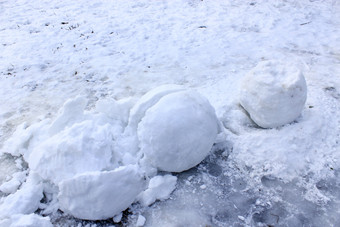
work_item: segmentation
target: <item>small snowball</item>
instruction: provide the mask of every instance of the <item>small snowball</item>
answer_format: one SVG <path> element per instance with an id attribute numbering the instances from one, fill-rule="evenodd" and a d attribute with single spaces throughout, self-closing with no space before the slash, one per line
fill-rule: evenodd
<path id="1" fill-rule="evenodd" d="M 196 92 L 192 91 L 178 91 L 164 96 L 156 103 L 148 109 L 138 126 L 138 137 L 140 141 L 141 150 L 144 154 L 147 161 L 160 170 L 172 172 L 180 172 L 192 168 L 201 162 L 208 154 L 216 138 L 218 131 L 218 122 L 214 108 L 210 105 L 209 101 Z"/>
<path id="2" fill-rule="evenodd" d="M 123 213 L 122 212 L 120 213 L 119 214 L 114 216 L 113 219 L 114 223 L 119 223 L 122 219 Z"/>
<path id="3" fill-rule="evenodd" d="M 139 200 L 144 206 L 148 206 L 155 202 L 158 198 L 158 200 L 163 200 L 168 199 L 173 190 L 176 188 L 177 178 L 177 177 L 170 175 L 166 175 L 164 176 L 157 176 L 153 177 L 150 181 L 147 189 L 139 195 Z"/>
<path id="4" fill-rule="evenodd" d="M 136 225 L 138 227 L 144 226 L 145 222 L 146 222 L 146 218 L 144 216 L 140 215 L 139 215 L 137 220 Z"/>
<path id="5" fill-rule="evenodd" d="M 72 215 L 77 218 L 89 220 L 101 220 L 113 217 L 128 208 L 134 201 L 137 196 L 144 188 L 144 182 L 139 173 L 139 168 L 132 165 L 120 167 L 112 171 L 92 172 L 82 174 L 70 179 L 62 181 L 59 185 L 60 191 L 58 197 L 61 210 Z"/>
<path id="6" fill-rule="evenodd" d="M 288 63 L 273 61 L 267 61 L 259 63 L 244 79 L 241 86 L 240 103 L 249 114 L 252 120 L 261 127 L 268 128 L 278 127 L 293 121 L 300 115 L 306 101 L 307 93 L 306 83 L 303 75 L 299 69 Z"/>

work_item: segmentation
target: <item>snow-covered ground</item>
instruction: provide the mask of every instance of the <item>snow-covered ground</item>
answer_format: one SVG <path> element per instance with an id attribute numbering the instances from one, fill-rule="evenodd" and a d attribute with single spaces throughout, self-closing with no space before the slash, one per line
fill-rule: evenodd
<path id="1" fill-rule="evenodd" d="M 217 1 L 203 0 L 145 1 L 103 1 L 95 0 L 65 1 L 6 1 L 0 1 L 0 202 L 0 226 L 47 226 L 49 222 L 57 226 L 96 224 L 100 226 L 118 225 L 181 226 L 340 226 L 340 1 L 334 0 Z M 165 84 L 177 84 L 183 88 L 195 90 L 207 99 L 214 108 L 223 132 L 218 135 L 209 155 L 197 167 L 178 173 L 159 172 L 157 176 L 146 160 L 141 160 L 135 133 L 145 142 L 149 134 L 143 134 L 159 115 L 146 115 L 142 104 L 136 113 L 137 118 L 129 119 L 129 112 L 142 96 L 152 89 Z M 256 65 L 265 60 L 278 60 L 298 67 L 305 77 L 307 85 L 307 100 L 301 115 L 292 123 L 274 129 L 262 129 L 255 125 L 239 105 L 241 81 Z M 123 209 L 135 199 L 129 210 L 103 221 L 87 221 L 76 219 L 71 216 L 92 215 L 107 217 L 106 212 L 98 212 L 102 204 L 108 203 L 105 198 L 111 199 Z M 140 182 L 139 173 L 133 166 L 137 163 L 151 180 Z M 137 132 L 127 124 L 135 119 L 142 122 Z M 78 194 L 92 194 L 99 200 L 88 202 Z M 155 110 L 156 106 L 151 97 L 144 103 Z M 106 178 L 111 183 L 102 185 Z M 112 149 L 117 156 L 111 158 Z M 110 204 L 102 205 L 111 210 Z M 124 189 L 124 184 L 132 187 Z"/>

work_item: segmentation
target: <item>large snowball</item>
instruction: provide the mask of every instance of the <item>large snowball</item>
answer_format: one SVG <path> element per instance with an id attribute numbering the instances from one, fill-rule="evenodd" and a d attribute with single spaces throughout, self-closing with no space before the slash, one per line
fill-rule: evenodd
<path id="1" fill-rule="evenodd" d="M 244 79 L 241 86 L 240 103 L 249 114 L 253 121 L 261 127 L 266 128 L 270 128 L 284 125 L 293 121 L 300 115 L 306 101 L 307 93 L 306 83 L 304 77 L 298 68 L 282 62 L 272 61 L 265 61 L 257 65 Z"/>
<path id="2" fill-rule="evenodd" d="M 77 218 L 89 220 L 103 220 L 115 216 L 129 207 L 134 201 L 137 196 L 144 188 L 144 181 L 139 173 L 139 169 L 135 166 L 130 165 L 121 167 L 112 171 L 95 172 L 85 173 L 64 181 L 59 184 L 59 189 L 60 191 L 58 197 L 61 210 L 72 215 Z"/>
<path id="3" fill-rule="evenodd" d="M 192 91 L 180 91 L 165 95 L 155 104 L 146 111 L 144 116 L 138 126 L 138 134 L 141 149 L 144 154 L 147 161 L 160 170 L 172 172 L 180 172 L 192 168 L 201 162 L 208 154 L 216 138 L 218 131 L 218 122 L 214 109 L 206 99 L 196 92 Z"/>
<path id="4" fill-rule="evenodd" d="M 133 107 L 130 112 L 129 121 L 127 128 L 127 130 L 131 130 L 133 131 L 137 130 L 138 124 L 145 115 L 146 111 L 151 107 L 157 103 L 160 99 L 166 95 L 180 91 L 184 91 L 184 88 L 178 85 L 171 84 L 167 84 L 155 88 L 148 92 L 138 100 L 138 101 Z"/>

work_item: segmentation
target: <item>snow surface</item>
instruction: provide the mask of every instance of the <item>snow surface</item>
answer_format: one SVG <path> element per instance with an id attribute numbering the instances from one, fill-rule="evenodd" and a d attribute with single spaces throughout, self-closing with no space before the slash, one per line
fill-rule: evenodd
<path id="1" fill-rule="evenodd" d="M 176 174 L 177 184 L 169 199 L 155 202 L 149 208 L 135 202 L 123 214 L 120 225 L 135 226 L 140 215 L 146 218 L 145 226 L 175 225 L 196 226 L 203 225 L 222 226 L 339 226 L 340 200 L 340 155 L 339 151 L 340 99 L 340 41 L 339 36 L 340 4 L 337 0 L 315 1 L 304 0 L 246 1 L 175 0 L 171 1 L 101 1 L 97 0 L 63 1 L 38 1 L 16 0 L 0 2 L 0 139 L 1 222 L 7 225 L 17 219 L 25 225 L 25 216 L 48 215 L 52 224 L 58 226 L 114 225 L 112 218 L 99 222 L 81 221 L 58 211 L 58 188 L 37 176 L 25 161 L 38 147 L 47 148 L 55 142 L 50 137 L 61 138 L 62 134 L 75 133 L 74 141 L 90 145 L 85 138 L 91 138 L 100 147 L 102 138 L 110 138 L 110 148 L 117 156 L 112 156 L 111 167 L 94 171 L 113 171 L 120 166 L 138 162 L 140 155 L 136 140 L 127 130 L 130 110 L 142 95 L 163 84 L 175 84 L 196 90 L 209 100 L 224 128 L 224 134 L 219 134 L 210 154 L 198 167 Z M 241 81 L 257 64 L 265 60 L 296 61 L 306 80 L 308 95 L 300 116 L 291 124 L 271 129 L 258 128 L 238 104 Z M 85 96 L 86 104 L 73 107 L 85 107 L 75 117 L 62 120 L 64 127 L 48 130 L 59 116 L 65 101 Z M 152 178 L 157 172 L 144 166 L 142 170 Z M 89 128 L 94 133 L 76 134 L 81 127 Z M 73 138 L 62 138 L 66 144 Z M 53 146 L 52 153 L 61 147 Z M 51 144 L 42 147 L 42 141 Z"/>
<path id="2" fill-rule="evenodd" d="M 265 61 L 259 63 L 250 73 L 243 78 L 240 93 L 240 103 L 250 115 L 251 119 L 255 121 L 256 124 L 264 128 L 271 128 L 280 126 L 292 122 L 300 116 L 301 112 L 304 107 L 307 96 L 307 91 L 305 79 L 300 70 L 293 63 L 285 62 Z"/>

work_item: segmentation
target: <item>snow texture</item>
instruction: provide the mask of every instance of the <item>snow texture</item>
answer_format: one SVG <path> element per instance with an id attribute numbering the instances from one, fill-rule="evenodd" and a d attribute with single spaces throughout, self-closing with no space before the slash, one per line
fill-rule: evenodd
<path id="1" fill-rule="evenodd" d="M 240 91 L 240 103 L 249 114 L 252 120 L 261 127 L 266 128 L 271 128 L 281 126 L 296 120 L 304 107 L 307 96 L 307 89 L 305 79 L 300 69 L 294 66 L 294 64 L 287 62 L 265 61 L 260 63 L 246 76 L 243 79 Z"/>
<path id="2" fill-rule="evenodd" d="M 0 187 L 0 224 L 7 226 L 25 216 L 48 216 L 53 226 L 135 226 L 139 215 L 145 217 L 145 226 L 340 226 L 340 154 L 339 149 L 340 101 L 340 34 L 340 2 L 335 0 L 316 1 L 312 0 L 238 1 L 183 0 L 163 1 L 102 1 L 98 0 L 56 1 L 5 0 L 0 2 Z M 56 183 L 87 175 L 104 179 L 100 173 L 112 173 L 118 168 L 132 164 L 140 167 L 139 171 L 146 184 L 148 179 L 167 173 L 157 171 L 142 155 L 137 130 L 149 113 L 162 99 L 188 89 L 193 89 L 208 99 L 223 127 L 207 157 L 198 165 L 184 172 L 176 173 L 177 183 L 170 199 L 159 200 L 146 207 L 138 202 L 132 204 L 123 212 L 118 224 L 112 218 L 100 221 L 80 220 L 60 211 L 57 196 L 60 192 Z M 267 129 L 258 126 L 240 104 L 240 89 L 245 79 L 257 64 L 273 60 L 278 62 L 276 71 L 287 79 L 299 71 L 304 75 L 308 90 L 308 97 L 298 116 L 281 126 Z M 64 167 L 78 175 L 72 176 L 60 169 L 60 161 L 55 154 L 57 149 L 77 159 L 73 163 L 77 170 L 69 166 Z M 81 166 L 87 163 L 80 155 L 66 152 L 66 147 L 75 152 L 79 151 L 81 144 L 86 145 L 80 152 L 89 158 L 93 158 L 90 149 L 112 160 L 88 160 L 95 166 Z M 176 84 L 181 88 L 164 88 L 144 101 L 140 98 L 150 90 L 166 84 Z M 41 176 L 30 167 L 34 162 L 41 163 Z M 272 67 L 261 67 L 258 72 L 273 78 L 268 69 Z M 46 164 L 41 162 L 45 158 L 55 170 L 48 169 Z M 42 153 L 48 152 L 45 148 L 51 148 L 51 156 Z M 265 89 L 260 89 L 255 92 L 261 94 Z M 274 82 L 283 83 L 279 77 Z M 92 204 L 83 204 L 90 209 Z"/>
<path id="3" fill-rule="evenodd" d="M 63 181 L 59 185 L 60 191 L 58 197 L 61 210 L 81 219 L 92 220 L 98 220 L 107 219 L 116 215 L 128 208 L 142 190 L 144 186 L 142 178 L 136 166 L 124 166 L 111 171 L 95 172 L 85 173 Z"/>
<path id="4" fill-rule="evenodd" d="M 147 110 L 145 115 L 142 119 L 138 126 L 138 137 L 140 141 L 140 147 L 145 156 L 145 159 L 160 170 L 172 172 L 181 172 L 189 169 L 200 163 L 209 153 L 218 133 L 218 121 L 213 108 L 207 100 L 196 92 L 189 91 L 171 93 L 163 97 L 154 105 Z"/>

